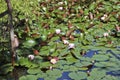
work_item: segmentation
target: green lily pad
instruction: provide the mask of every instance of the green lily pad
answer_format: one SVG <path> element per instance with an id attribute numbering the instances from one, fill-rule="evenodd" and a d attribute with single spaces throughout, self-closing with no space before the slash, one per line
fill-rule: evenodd
<path id="1" fill-rule="evenodd" d="M 49 62 L 42 62 L 40 65 L 41 68 L 48 68 L 46 67 L 51 66 L 53 65 Z"/>
<path id="2" fill-rule="evenodd" d="M 95 79 L 99 80 L 103 80 L 101 79 L 106 76 L 106 72 L 104 70 L 100 70 L 95 68 L 90 72 L 90 76 L 87 77 L 87 80 L 97 80 Z"/>
<path id="3" fill-rule="evenodd" d="M 23 46 L 26 48 L 30 48 L 36 45 L 36 44 L 35 40 L 31 39 L 28 40 L 23 43 Z"/>
<path id="4" fill-rule="evenodd" d="M 107 75 L 101 80 L 119 80 L 120 78 L 114 76 L 108 75 Z"/>
<path id="5" fill-rule="evenodd" d="M 71 72 L 70 74 L 69 72 L 69 77 L 74 80 L 78 80 L 85 79 L 87 76 L 88 75 L 84 72 Z"/>
<path id="6" fill-rule="evenodd" d="M 106 55 L 102 55 L 98 54 L 99 55 L 95 55 L 91 58 L 94 60 L 99 61 L 104 61 L 109 59 L 110 58 Z"/>
<path id="7" fill-rule="evenodd" d="M 29 58 L 26 58 L 22 57 L 21 59 L 20 57 L 19 63 L 22 67 L 23 66 L 30 68 L 38 67 L 38 65 L 34 63 L 33 63 L 29 60 L 27 59 Z"/>
<path id="8" fill-rule="evenodd" d="M 57 69 L 52 69 L 54 70 L 48 70 L 46 73 L 47 75 L 56 76 L 61 74 L 62 72 L 61 71 Z"/>
<path id="9" fill-rule="evenodd" d="M 25 75 L 27 76 L 23 76 L 18 79 L 20 80 L 37 80 L 37 76 L 35 75 Z"/>
<path id="10" fill-rule="evenodd" d="M 31 68 L 26 71 L 30 74 L 36 74 L 41 72 L 42 71 L 38 68 Z"/>

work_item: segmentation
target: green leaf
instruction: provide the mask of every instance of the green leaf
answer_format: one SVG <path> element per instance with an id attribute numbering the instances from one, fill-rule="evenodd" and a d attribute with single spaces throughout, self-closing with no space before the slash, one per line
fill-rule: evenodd
<path id="1" fill-rule="evenodd" d="M 42 62 L 40 65 L 41 68 L 48 68 L 46 67 L 51 66 L 53 65 L 49 62 Z"/>
<path id="2" fill-rule="evenodd" d="M 61 75 L 62 72 L 61 71 L 57 69 L 52 69 L 54 70 L 48 70 L 46 73 L 49 75 L 53 76 L 57 76 Z"/>
<path id="3" fill-rule="evenodd" d="M 27 76 L 23 76 L 18 79 L 20 80 L 37 80 L 37 76 L 35 75 L 25 75 Z"/>
<path id="4" fill-rule="evenodd" d="M 26 58 L 22 57 L 21 59 L 20 57 L 19 63 L 22 67 L 23 66 L 30 68 L 38 67 L 38 65 L 34 63 L 33 63 L 29 60 L 27 59 L 29 58 Z"/>
<path id="5" fill-rule="evenodd" d="M 89 10 L 94 10 L 96 6 L 96 3 L 94 2 L 90 5 Z"/>
<path id="6" fill-rule="evenodd" d="M 76 59 L 75 58 L 71 56 L 67 56 L 66 59 L 67 61 L 73 63 L 71 62 L 76 62 L 78 60 Z"/>
<path id="7" fill-rule="evenodd" d="M 74 80 L 78 80 L 85 79 L 87 76 L 88 75 L 84 72 L 71 72 L 70 74 L 69 72 L 69 77 Z"/>
<path id="8" fill-rule="evenodd" d="M 18 79 L 20 80 L 27 80 L 25 76 L 23 76 Z"/>
<path id="9" fill-rule="evenodd" d="M 95 79 L 99 80 L 103 80 L 101 79 L 106 76 L 106 72 L 104 70 L 100 70 L 95 68 L 95 69 L 92 70 L 92 72 L 90 72 L 90 76 L 87 77 L 87 80 L 97 80 Z"/>
<path id="10" fill-rule="evenodd" d="M 30 74 L 36 74 L 41 72 L 42 71 L 38 68 L 31 68 L 26 71 Z"/>
<path id="11" fill-rule="evenodd" d="M 36 44 L 35 40 L 31 39 L 28 40 L 23 43 L 23 46 L 26 48 L 30 48 L 36 45 Z"/>
<path id="12" fill-rule="evenodd" d="M 94 60 L 99 61 L 104 61 L 109 59 L 110 58 L 106 55 L 102 55 L 98 54 L 99 55 L 95 55 L 91 58 Z"/>
<path id="13" fill-rule="evenodd" d="M 0 67 L 1 73 L 3 74 L 7 74 L 8 72 L 12 72 L 12 71 L 14 68 L 11 63 L 7 63 L 9 64 L 5 64 L 1 66 Z"/>
<path id="14" fill-rule="evenodd" d="M 116 76 L 107 75 L 101 80 L 119 80 L 120 78 L 114 77 Z"/>

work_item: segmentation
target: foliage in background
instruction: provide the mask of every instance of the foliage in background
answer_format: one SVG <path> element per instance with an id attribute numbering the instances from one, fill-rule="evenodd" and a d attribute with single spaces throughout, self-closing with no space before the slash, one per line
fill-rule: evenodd
<path id="1" fill-rule="evenodd" d="M 49 80 L 50 78 L 54 80 L 61 76 L 62 72 L 67 71 L 72 72 L 68 75 L 73 79 L 77 80 L 81 79 L 94 80 L 97 78 L 99 80 L 104 80 L 108 79 L 115 80 L 120 80 L 116 77 L 108 74 L 106 74 L 112 71 L 116 74 L 120 74 L 119 72 L 120 46 L 120 14 L 119 10 L 120 8 L 120 4 L 119 0 L 95 0 L 97 1 L 91 0 L 61 0 L 63 1 L 55 0 L 48 0 L 44 1 L 40 0 L 11 0 L 13 8 L 13 17 L 14 21 L 13 21 L 15 32 L 18 37 L 21 45 L 17 48 L 17 52 L 16 67 L 23 66 L 29 69 L 25 72 L 29 75 L 27 75 L 20 77 L 20 80 L 24 80 L 28 79 L 31 80 L 39 78 L 44 78 L 45 80 Z M 0 57 L 1 65 L 0 69 L 4 69 L 0 74 L 6 74 L 13 69 L 9 63 L 10 62 L 9 41 L 9 32 L 8 34 L 9 29 L 7 26 L 7 16 L 2 17 L 4 18 L 0 18 Z M 0 13 L 7 9 L 5 1 L 1 0 L 0 3 Z M 67 40 L 70 43 L 76 44 L 75 45 L 74 49 L 68 49 L 70 44 L 65 44 L 63 40 Z M 91 49 L 99 52 L 97 54 L 96 51 L 92 57 L 85 57 L 90 54 L 88 53 Z M 59 61 L 55 64 L 51 64 L 51 60 L 58 57 Z M 90 64 L 91 65 L 97 68 L 92 69 L 90 73 L 88 73 Z M 35 56 L 33 60 L 28 58 L 29 55 L 33 55 Z M 58 29 L 60 30 L 60 34 L 57 34 L 56 31 Z M 108 50 L 112 50 L 112 52 L 105 53 Z M 8 63 L 2 65 L 1 62 Z M 17 75 L 21 76 L 20 74 Z"/>

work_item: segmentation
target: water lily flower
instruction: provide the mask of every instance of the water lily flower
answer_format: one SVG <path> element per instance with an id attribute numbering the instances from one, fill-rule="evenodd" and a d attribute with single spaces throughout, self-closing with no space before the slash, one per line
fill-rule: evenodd
<path id="1" fill-rule="evenodd" d="M 103 34 L 105 38 L 106 37 L 110 35 L 109 34 L 107 32 Z"/>
<path id="2" fill-rule="evenodd" d="M 63 40 L 64 45 L 65 44 L 69 44 L 69 43 L 67 40 Z"/>
<path id="3" fill-rule="evenodd" d="M 31 60 L 33 60 L 35 56 L 33 55 L 28 55 L 28 58 Z"/>
<path id="4" fill-rule="evenodd" d="M 64 3 L 62 2 L 57 3 L 60 5 L 61 5 Z"/>
<path id="5" fill-rule="evenodd" d="M 101 20 L 105 20 L 105 19 L 104 15 L 102 18 L 101 16 Z"/>
<path id="6" fill-rule="evenodd" d="M 53 68 L 53 66 L 51 66 L 50 65 L 49 70 L 52 70 Z"/>
<path id="7" fill-rule="evenodd" d="M 58 61 L 54 58 L 49 61 L 53 64 L 56 64 L 57 62 Z"/>
<path id="8" fill-rule="evenodd" d="M 70 43 L 68 47 L 68 49 L 72 49 L 75 48 L 75 44 L 71 43 Z"/>
<path id="9" fill-rule="evenodd" d="M 105 14 L 101 17 L 101 21 L 102 19 L 104 21 L 108 16 L 109 15 Z"/>
<path id="10" fill-rule="evenodd" d="M 61 32 L 61 30 L 59 29 L 57 29 L 55 30 L 56 34 L 60 34 Z"/>
<path id="11" fill-rule="evenodd" d="M 62 10 L 63 10 L 63 7 L 60 7 L 57 9 Z"/>

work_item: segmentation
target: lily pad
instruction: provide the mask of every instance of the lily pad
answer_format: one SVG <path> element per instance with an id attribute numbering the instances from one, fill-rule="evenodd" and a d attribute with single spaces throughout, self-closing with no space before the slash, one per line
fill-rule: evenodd
<path id="1" fill-rule="evenodd" d="M 103 80 L 101 79 L 106 76 L 106 72 L 104 70 L 100 70 L 95 68 L 96 69 L 94 69 L 90 72 L 90 76 L 87 77 L 87 80 L 97 80 L 95 79 L 99 80 Z"/>
<path id="2" fill-rule="evenodd" d="M 88 75 L 84 72 L 71 72 L 70 74 L 69 72 L 69 77 L 74 80 L 78 80 L 85 79 L 87 76 Z"/>
<path id="3" fill-rule="evenodd" d="M 41 72 L 42 71 L 38 68 L 31 68 L 26 71 L 30 74 L 36 74 Z"/>
<path id="4" fill-rule="evenodd" d="M 99 61 L 105 61 L 109 59 L 110 58 L 106 55 L 102 55 L 99 54 L 95 55 L 91 58 L 94 60 Z"/>
<path id="5" fill-rule="evenodd" d="M 30 48 L 36 45 L 36 44 L 35 40 L 31 39 L 28 40 L 23 43 L 23 46 L 26 48 Z"/>
<path id="6" fill-rule="evenodd" d="M 35 75 L 25 75 L 27 76 L 23 76 L 18 79 L 20 80 L 37 80 L 37 76 Z"/>

